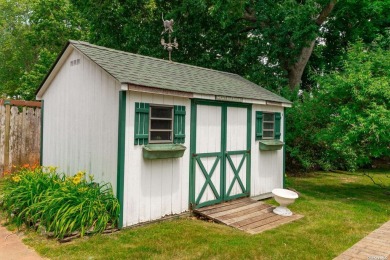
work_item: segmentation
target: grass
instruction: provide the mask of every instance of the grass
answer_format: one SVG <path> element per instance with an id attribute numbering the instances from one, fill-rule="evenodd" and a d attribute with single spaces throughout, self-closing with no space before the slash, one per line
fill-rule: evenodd
<path id="1" fill-rule="evenodd" d="M 24 242 L 33 247 L 43 256 L 53 259 L 126 259 L 141 258 L 174 259 L 198 259 L 202 258 L 221 259 L 331 259 L 338 255 L 375 229 L 390 219 L 390 196 L 360 173 L 326 173 L 322 172 L 299 177 L 289 177 L 286 185 L 300 192 L 300 198 L 290 208 L 295 212 L 306 216 L 302 219 L 257 235 L 249 235 L 229 227 L 192 218 L 185 218 L 152 224 L 136 228 L 126 229 L 112 235 L 97 235 L 76 240 L 67 244 L 60 244 L 54 240 L 43 239 L 34 232 L 30 232 Z M 390 186 L 389 171 L 370 171 L 371 175 L 384 181 Z M 273 199 L 268 201 L 273 204 Z"/>

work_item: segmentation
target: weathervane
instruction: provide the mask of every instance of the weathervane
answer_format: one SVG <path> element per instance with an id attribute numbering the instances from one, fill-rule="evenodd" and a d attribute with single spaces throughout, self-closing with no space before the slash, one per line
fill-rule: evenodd
<path id="1" fill-rule="evenodd" d="M 164 29 L 161 34 L 162 36 L 161 41 L 161 45 L 164 46 L 164 49 L 168 50 L 169 54 L 169 61 L 173 61 L 171 59 L 171 53 L 173 49 L 174 48 L 178 49 L 179 44 L 178 44 L 175 36 L 173 43 L 171 41 L 171 34 L 173 31 L 174 20 L 173 19 L 169 20 L 164 20 L 163 15 L 162 14 L 162 18 Z M 166 43 L 163 35 L 168 32 L 168 43 Z"/>

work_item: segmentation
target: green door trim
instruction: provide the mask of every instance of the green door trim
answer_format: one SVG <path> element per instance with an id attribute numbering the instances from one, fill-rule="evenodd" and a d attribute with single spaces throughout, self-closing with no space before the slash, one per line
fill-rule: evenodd
<path id="1" fill-rule="evenodd" d="M 251 175 L 251 159 L 250 152 L 251 150 L 252 104 L 217 101 L 195 99 L 191 99 L 191 114 L 190 137 L 190 170 L 189 195 L 190 209 L 202 207 L 215 204 L 220 202 L 250 195 Z M 209 153 L 200 153 L 196 154 L 196 136 L 197 114 L 197 105 L 217 106 L 221 107 L 221 152 Z M 195 198 L 195 176 L 196 164 L 200 162 L 200 157 L 215 157 L 213 156 L 221 158 L 216 160 L 210 172 L 214 174 L 215 168 L 218 164 L 217 161 L 221 162 L 220 171 L 220 196 L 214 200 L 201 203 L 199 202 L 207 186 L 208 182 L 206 174 L 210 175 L 205 169 L 201 169 L 206 178 L 206 182 L 202 187 L 201 192 L 197 198 Z M 226 151 L 227 127 L 227 107 L 238 107 L 247 108 L 247 131 L 246 146 L 247 150 L 239 151 Z M 229 186 L 228 192 L 226 194 L 226 172 L 227 162 L 232 168 L 235 176 Z M 246 162 L 246 189 L 238 175 L 245 160 Z M 229 155 L 236 155 L 238 154 L 245 154 L 236 169 Z M 243 192 L 232 196 L 230 194 L 236 180 L 237 180 Z M 211 182 L 211 176 L 210 177 L 210 184 Z"/>

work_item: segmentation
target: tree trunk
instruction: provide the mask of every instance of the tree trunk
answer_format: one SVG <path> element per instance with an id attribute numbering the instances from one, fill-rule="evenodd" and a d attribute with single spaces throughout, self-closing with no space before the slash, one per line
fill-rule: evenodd
<path id="1" fill-rule="evenodd" d="M 281 59 L 282 67 L 288 72 L 289 87 L 293 90 L 301 84 L 301 79 L 305 68 L 314 48 L 316 39 L 312 39 L 314 40 L 308 42 L 307 46 L 303 47 L 299 55 L 296 60 L 291 66 L 289 61 Z M 329 0 L 328 4 L 323 8 L 314 22 L 319 27 L 324 23 L 331 13 L 335 6 L 338 0 Z M 242 19 L 253 23 L 257 23 L 256 13 L 254 9 L 247 7 L 244 12 Z M 241 32 L 247 32 L 257 28 L 258 25 L 254 26 L 249 26 L 243 29 Z M 265 24 L 260 24 L 260 29 L 268 26 Z M 295 45 L 291 42 L 292 46 Z"/>
<path id="2" fill-rule="evenodd" d="M 300 85 L 303 72 L 312 53 L 315 45 L 315 38 L 307 46 L 302 48 L 301 52 L 297 60 L 293 65 L 286 68 L 288 73 L 289 85 L 290 89 L 294 89 Z M 328 17 L 334 8 L 338 0 L 330 0 L 328 4 L 324 7 L 315 21 L 318 26 L 321 26 Z"/>
<path id="3" fill-rule="evenodd" d="M 313 51 L 315 44 L 315 40 L 311 41 L 309 46 L 305 47 L 303 47 L 301 52 L 298 58 L 297 62 L 287 68 L 289 84 L 290 89 L 294 89 L 298 86 L 299 86 L 301 82 L 301 78 L 308 61 Z"/>

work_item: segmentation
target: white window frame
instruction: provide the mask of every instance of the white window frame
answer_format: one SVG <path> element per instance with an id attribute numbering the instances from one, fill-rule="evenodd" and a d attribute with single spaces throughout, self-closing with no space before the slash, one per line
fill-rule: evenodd
<path id="1" fill-rule="evenodd" d="M 274 139 L 275 137 L 275 113 L 271 112 L 263 112 L 262 129 L 262 139 Z M 265 120 L 266 116 L 265 115 L 268 114 L 273 116 L 273 120 L 271 121 L 267 121 Z M 273 125 L 272 129 L 265 129 L 265 123 L 272 123 Z M 264 133 L 266 132 L 272 132 L 272 136 L 270 137 L 265 137 Z"/>
<path id="2" fill-rule="evenodd" d="M 149 119 L 149 138 L 148 142 L 151 144 L 169 143 L 173 143 L 174 138 L 173 133 L 174 135 L 173 123 L 174 119 L 174 115 L 173 106 L 165 105 L 154 104 L 150 104 Z M 170 108 L 171 110 L 171 116 L 170 118 L 166 118 L 152 117 L 152 111 L 153 109 L 157 109 L 159 108 Z M 152 120 L 162 120 L 171 121 L 171 125 L 170 129 L 152 129 Z M 152 136 L 152 132 L 169 132 L 172 134 L 170 135 L 171 139 L 169 140 L 152 140 L 151 138 Z"/>

